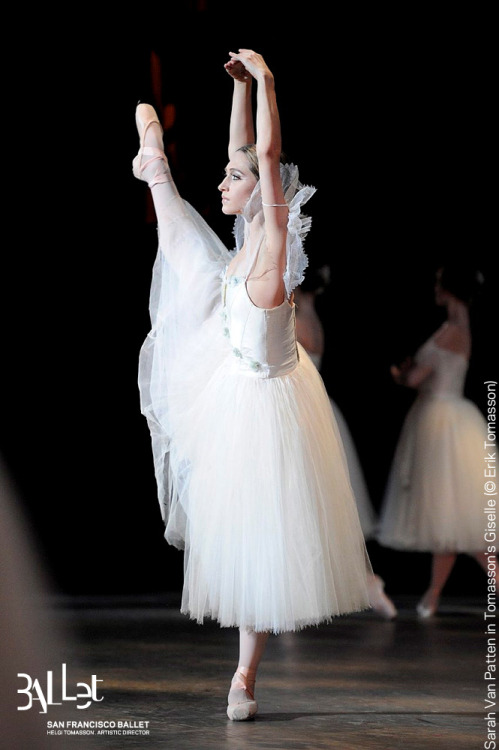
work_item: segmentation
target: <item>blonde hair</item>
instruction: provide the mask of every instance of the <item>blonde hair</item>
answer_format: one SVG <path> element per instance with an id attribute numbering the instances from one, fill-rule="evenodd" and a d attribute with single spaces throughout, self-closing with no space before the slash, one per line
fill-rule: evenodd
<path id="1" fill-rule="evenodd" d="M 258 158 L 256 152 L 256 146 L 253 144 L 248 144 L 236 149 L 245 154 L 248 160 L 249 164 L 250 170 L 257 180 L 258 181 L 260 177 L 259 172 L 259 167 Z"/>
<path id="2" fill-rule="evenodd" d="M 257 180 L 260 179 L 258 158 L 255 144 L 247 144 L 237 149 L 237 151 L 244 153 L 248 160 L 249 164 L 250 170 Z M 287 164 L 287 159 L 284 153 L 281 153 L 280 160 L 282 164 Z"/>

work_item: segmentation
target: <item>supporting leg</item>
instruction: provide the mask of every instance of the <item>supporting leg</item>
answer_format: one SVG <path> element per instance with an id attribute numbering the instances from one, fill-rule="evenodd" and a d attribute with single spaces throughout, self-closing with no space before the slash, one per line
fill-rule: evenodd
<path id="1" fill-rule="evenodd" d="M 394 604 L 384 591 L 384 581 L 377 575 L 373 574 L 369 574 L 368 583 L 369 600 L 372 607 L 379 615 L 386 619 L 394 619 L 397 615 L 397 610 Z"/>
<path id="2" fill-rule="evenodd" d="M 233 678 L 228 698 L 227 714 L 231 720 L 246 720 L 251 718 L 256 714 L 258 707 L 257 703 L 254 699 L 254 690 L 256 678 L 256 673 L 265 649 L 269 633 L 256 631 L 240 628 L 240 645 L 238 666 Z"/>
<path id="3" fill-rule="evenodd" d="M 449 577 L 457 557 L 456 553 L 438 553 L 433 555 L 432 562 L 432 569 L 430 585 L 421 600 L 417 606 L 417 612 L 420 618 L 427 618 L 432 616 L 436 612 L 442 590 Z"/>

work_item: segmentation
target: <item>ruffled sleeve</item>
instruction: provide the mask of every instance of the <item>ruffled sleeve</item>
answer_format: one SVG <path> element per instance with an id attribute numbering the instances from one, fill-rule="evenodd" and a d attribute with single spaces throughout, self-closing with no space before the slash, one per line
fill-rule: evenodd
<path id="1" fill-rule="evenodd" d="M 312 221 L 311 217 L 303 215 L 301 211 L 302 206 L 315 194 L 316 188 L 312 186 L 305 186 L 300 183 L 298 177 L 298 168 L 293 164 L 281 165 L 281 178 L 283 183 L 285 198 L 289 208 L 287 246 L 287 261 L 284 279 L 288 298 L 294 289 L 304 280 L 304 272 L 308 264 L 308 258 L 304 250 L 304 239 L 310 230 Z"/>
<path id="2" fill-rule="evenodd" d="M 304 240 L 311 227 L 312 218 L 301 213 L 302 206 L 315 194 L 316 188 L 312 186 L 306 186 L 300 183 L 298 167 L 292 163 L 280 165 L 280 171 L 285 200 L 289 208 L 286 254 L 287 256 L 286 269 L 283 277 L 288 298 L 292 292 L 304 279 L 304 272 L 308 264 L 308 258 L 304 250 Z M 235 240 L 235 250 L 239 251 L 248 235 L 248 226 L 262 209 L 260 181 L 254 189 L 242 215 L 236 217 L 233 233 Z M 249 254 L 248 267 L 252 266 L 254 252 L 258 249 L 253 247 L 253 253 Z"/>

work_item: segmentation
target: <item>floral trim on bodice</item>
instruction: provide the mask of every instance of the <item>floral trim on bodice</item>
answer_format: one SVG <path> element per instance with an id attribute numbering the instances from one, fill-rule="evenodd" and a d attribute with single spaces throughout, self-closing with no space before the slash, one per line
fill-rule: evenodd
<path id="1" fill-rule="evenodd" d="M 230 330 L 228 324 L 228 314 L 226 304 L 226 292 L 228 286 L 237 286 L 246 281 L 246 276 L 227 276 L 227 266 L 225 270 L 221 275 L 223 281 L 222 290 L 222 309 L 221 314 L 223 329 L 223 334 L 230 342 Z M 235 357 L 239 359 L 251 370 L 255 372 L 268 374 L 270 370 L 269 366 L 243 354 L 240 349 L 236 347 L 232 347 L 232 352 Z"/>

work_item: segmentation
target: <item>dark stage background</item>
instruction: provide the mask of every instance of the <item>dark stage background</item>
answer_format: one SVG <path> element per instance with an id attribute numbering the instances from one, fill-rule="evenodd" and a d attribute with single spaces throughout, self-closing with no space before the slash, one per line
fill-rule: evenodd
<path id="1" fill-rule="evenodd" d="M 490 161 L 487 42 L 482 39 L 487 20 L 458 16 L 437 18 L 433 10 L 327 10 L 325 4 L 306 3 L 299 15 L 289 10 L 277 21 L 267 17 L 283 3 L 252 4 L 258 23 L 221 3 L 171 3 L 107 23 L 82 13 L 58 19 L 59 32 L 51 31 L 51 17 L 31 18 L 31 36 L 19 38 L 13 89 L 21 111 L 7 111 L 12 127 L 22 129 L 21 142 L 10 135 L 7 143 L 20 174 L 8 199 L 6 223 L 14 239 L 5 242 L 3 456 L 55 590 L 65 594 L 106 595 L 177 591 L 181 588 L 182 554 L 166 544 L 155 490 L 148 429 L 139 411 L 136 362 L 148 327 L 148 292 L 157 241 L 145 185 L 132 178 L 131 163 L 138 146 L 133 113 L 138 99 L 169 107 L 168 139 L 173 171 L 184 195 L 232 246 L 232 220 L 220 215 L 218 189 L 225 165 L 232 82 L 222 68 L 229 50 L 247 46 L 262 52 L 275 74 L 286 154 L 300 166 L 301 179 L 319 189 L 307 208 L 314 221 L 307 243 L 311 266 L 330 265 L 332 282 L 318 305 L 326 328 L 325 383 L 350 424 L 375 508 L 379 506 L 397 435 L 414 395 L 391 384 L 389 365 L 411 353 L 442 320 L 433 303 L 433 274 L 444 257 L 475 258 L 487 280 L 476 313 L 475 350 L 466 393 L 485 410 L 484 380 L 496 379 L 496 243 L 490 235 L 492 196 L 485 181 Z M 369 543 L 373 563 L 393 595 L 419 593 L 426 585 L 430 556 L 393 552 Z M 446 590 L 461 594 L 481 592 L 486 580 L 474 562 L 462 558 Z M 160 87 L 153 85 L 151 70 L 161 71 Z"/>

